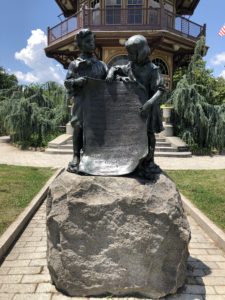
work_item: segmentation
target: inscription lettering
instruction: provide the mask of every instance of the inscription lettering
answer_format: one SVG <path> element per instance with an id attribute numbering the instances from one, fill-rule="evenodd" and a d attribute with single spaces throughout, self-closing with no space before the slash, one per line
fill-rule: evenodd
<path id="1" fill-rule="evenodd" d="M 82 98 L 84 125 L 84 140 L 83 155 L 80 164 L 80 170 L 93 175 L 120 175 L 132 172 L 138 164 L 140 159 L 146 155 L 147 151 L 147 145 L 146 122 L 140 115 L 138 109 L 147 99 L 145 91 L 139 87 L 137 83 L 132 83 L 114 82 L 109 84 L 104 81 L 100 80 L 89 79 L 82 94 Z"/>

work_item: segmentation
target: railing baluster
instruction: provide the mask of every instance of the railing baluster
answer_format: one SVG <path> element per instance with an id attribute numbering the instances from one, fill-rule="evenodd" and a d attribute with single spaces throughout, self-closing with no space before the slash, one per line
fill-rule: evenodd
<path id="1" fill-rule="evenodd" d="M 108 9 L 95 9 L 94 11 L 88 8 L 83 7 L 80 11 L 52 28 L 48 28 L 48 45 L 76 30 L 82 28 L 90 27 L 90 29 L 105 30 L 113 31 L 118 30 L 118 31 L 130 29 L 134 31 L 149 29 L 156 30 L 162 29 L 174 31 L 180 35 L 184 34 L 193 39 L 197 39 L 201 34 L 205 34 L 205 25 L 201 26 L 181 16 L 177 16 L 170 12 L 163 9 L 163 7 L 159 9 L 151 8 L 138 8 L 137 10 L 129 8 L 126 9 L 117 7 L 111 9 L 111 15 Z M 141 24 L 140 21 L 140 13 L 142 17 Z M 135 17 L 135 12 L 136 12 L 139 17 Z M 106 16 L 109 16 L 109 20 L 106 20 Z M 99 19 L 93 20 L 94 16 Z"/>

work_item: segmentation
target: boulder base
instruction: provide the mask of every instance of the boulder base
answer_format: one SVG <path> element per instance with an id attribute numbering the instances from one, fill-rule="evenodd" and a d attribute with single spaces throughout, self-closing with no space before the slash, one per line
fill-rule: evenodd
<path id="1" fill-rule="evenodd" d="M 180 196 L 173 182 L 162 173 L 156 182 L 126 177 L 104 177 L 82 176 L 64 172 L 53 182 L 50 188 L 47 203 L 48 266 L 53 282 L 58 289 L 71 296 L 118 295 L 138 295 L 153 298 L 159 298 L 171 293 L 175 293 L 185 282 L 188 252 L 188 245 L 190 238 L 190 231 L 187 219 L 184 213 Z"/>

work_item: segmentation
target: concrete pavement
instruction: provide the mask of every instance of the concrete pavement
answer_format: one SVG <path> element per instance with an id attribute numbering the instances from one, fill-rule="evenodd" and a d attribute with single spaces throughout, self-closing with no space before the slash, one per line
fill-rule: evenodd
<path id="1" fill-rule="evenodd" d="M 47 167 L 53 167 L 57 168 L 62 167 L 66 167 L 71 159 L 71 155 L 49 154 L 44 152 L 21 150 L 16 147 L 9 144 L 4 143 L 0 143 L 0 164 L 7 164 L 28 166 Z M 225 155 L 217 155 L 213 156 L 194 156 L 186 158 L 176 158 L 156 157 L 155 160 L 158 165 L 164 170 L 174 170 L 178 169 L 182 170 L 189 169 L 225 169 Z"/>

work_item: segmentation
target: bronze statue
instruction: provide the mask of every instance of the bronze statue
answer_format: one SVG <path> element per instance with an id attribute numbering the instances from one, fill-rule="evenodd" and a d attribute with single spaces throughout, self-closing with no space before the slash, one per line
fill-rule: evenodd
<path id="1" fill-rule="evenodd" d="M 141 35 L 134 35 L 128 39 L 125 45 L 126 49 L 127 49 L 129 62 L 127 65 L 121 65 L 112 67 L 109 71 L 107 76 L 106 81 L 110 82 L 117 78 L 125 82 L 135 81 L 145 89 L 149 98 L 141 108 L 140 106 L 140 113 L 147 116 L 147 125 L 148 147 L 148 155 L 139 167 L 140 174 L 148 177 L 148 173 L 156 173 L 161 172 L 159 168 L 154 162 L 154 154 L 156 141 L 155 137 L 155 133 L 160 133 L 163 129 L 160 108 L 159 102 L 164 94 L 165 90 L 163 79 L 158 67 L 149 60 L 150 49 L 145 37 Z"/>
<path id="2" fill-rule="evenodd" d="M 68 170 L 70 172 L 99 175 L 103 174 L 112 175 L 126 174 L 132 172 L 132 168 L 136 166 L 139 158 L 138 174 L 151 179 L 153 174 L 157 174 L 162 170 L 154 163 L 155 139 L 155 133 L 159 133 L 163 130 L 159 102 L 165 91 L 163 80 L 158 67 L 153 64 L 149 59 L 150 49 L 144 36 L 136 35 L 129 38 L 125 44 L 128 54 L 129 63 L 125 65 L 112 67 L 107 75 L 108 70 L 104 62 L 100 61 L 94 56 L 95 46 L 95 35 L 88 29 L 83 29 L 77 34 L 76 41 L 81 53 L 79 57 L 70 63 L 65 82 L 68 93 L 74 100 L 71 123 L 74 129 L 73 138 L 73 160 L 69 163 Z M 135 134 L 134 141 L 124 137 L 124 145 L 115 145 L 116 141 L 123 141 L 122 137 L 124 124 L 117 123 L 118 132 L 116 133 L 114 128 L 108 127 L 104 127 L 127 118 L 127 114 L 119 117 L 118 112 L 119 107 L 126 107 L 131 113 L 131 107 L 135 111 L 133 116 L 137 122 L 131 125 L 133 131 L 137 123 L 142 127 L 135 113 L 138 115 L 138 99 L 140 99 L 139 106 L 140 114 L 147 119 L 147 134 L 139 138 Z M 136 159 L 134 165 L 123 158 L 126 164 L 120 168 L 119 164 L 121 157 L 124 153 L 117 153 L 113 150 L 113 155 L 108 152 L 109 147 L 113 147 L 123 149 L 130 148 L 134 150 Z M 117 113 L 109 115 L 110 120 L 105 120 L 107 109 L 110 111 L 114 108 Z M 134 103 L 131 105 L 123 98 L 124 93 L 128 95 L 128 99 L 133 99 Z M 115 79 L 118 79 L 124 83 L 115 82 L 111 88 L 106 82 L 111 82 Z M 143 142 L 143 147 L 136 149 L 134 145 Z M 84 89 L 85 83 L 90 90 L 89 92 Z M 97 115 L 103 119 L 94 121 Z M 131 92 L 137 95 L 132 98 Z M 81 158 L 81 151 L 83 147 L 82 161 Z M 111 133 L 111 138 L 106 134 Z M 99 108 L 101 114 L 97 113 Z M 148 144 L 148 154 L 147 151 L 147 142 Z M 118 165 L 115 169 L 114 164 Z M 84 124 L 86 126 L 83 132 Z"/>
<path id="3" fill-rule="evenodd" d="M 66 77 L 65 83 L 65 87 L 67 88 L 69 96 L 73 98 L 74 102 L 72 112 L 71 124 L 74 130 L 73 133 L 73 160 L 69 163 L 67 171 L 71 172 L 79 172 L 79 167 L 81 150 L 83 146 L 83 118 L 82 105 L 81 101 L 80 92 L 83 88 L 87 81 L 87 78 L 105 79 L 107 74 L 107 67 L 105 63 L 97 59 L 94 54 L 95 48 L 95 35 L 88 29 L 82 29 L 76 36 L 76 42 L 81 52 L 80 56 L 76 59 L 70 63 Z"/>

